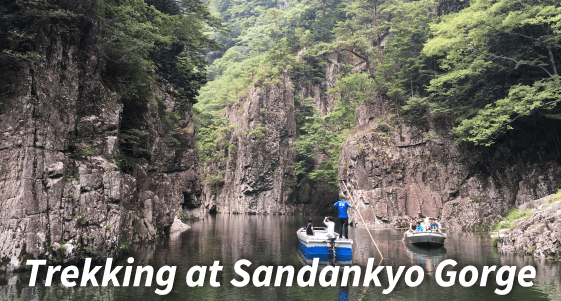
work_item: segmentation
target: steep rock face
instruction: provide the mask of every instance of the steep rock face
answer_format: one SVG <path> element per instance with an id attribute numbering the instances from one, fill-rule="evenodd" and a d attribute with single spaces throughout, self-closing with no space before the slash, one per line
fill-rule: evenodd
<path id="1" fill-rule="evenodd" d="M 335 104 L 333 96 L 327 93 L 328 90 L 336 87 L 336 78 L 339 72 L 339 59 L 340 53 L 335 52 L 328 55 L 327 63 L 325 69 L 321 68 L 322 73 L 322 79 L 318 81 L 314 78 L 314 74 L 305 74 L 303 78 L 298 79 L 295 83 L 296 89 L 301 99 L 312 98 L 312 100 L 318 108 L 319 114 L 323 116 L 331 112 Z M 297 60 L 302 61 L 309 65 L 313 65 L 313 62 L 308 62 L 304 56 L 308 50 L 304 47 L 296 56 Z"/>
<path id="2" fill-rule="evenodd" d="M 81 17 L 71 22 L 53 19 L 41 29 L 44 37 L 36 48 L 46 57 L 37 66 L 18 70 L 3 70 L 0 88 L 0 226 L 0 264 L 8 270 L 19 269 L 26 258 L 46 258 L 66 262 L 76 261 L 81 256 L 104 257 L 114 256 L 117 250 L 126 243 L 150 240 L 165 233 L 173 222 L 175 214 L 198 206 L 196 194 L 200 194 L 198 162 L 189 108 L 184 108 L 182 132 L 173 134 L 178 141 L 177 145 L 168 145 L 165 138 L 168 134 L 158 115 L 158 105 L 151 103 L 140 105 L 141 109 L 132 111 L 120 101 L 119 97 L 104 87 L 101 76 L 106 63 L 99 53 L 103 30 L 98 20 Z M 122 121 L 127 115 L 138 118 L 138 128 L 145 133 L 139 146 L 146 149 L 145 154 L 127 174 L 120 172 L 117 166 L 123 132 Z M 152 93 L 162 99 L 166 110 L 178 111 L 179 104 L 169 93 L 171 88 L 161 85 L 154 85 Z"/>
<path id="3" fill-rule="evenodd" d="M 336 87 L 340 64 L 339 62 L 341 54 L 335 52 L 328 55 L 327 63 L 324 69 L 322 67 L 322 81 L 312 80 L 310 82 L 309 78 L 316 78 L 312 75 L 307 75 L 308 78 L 299 79 L 295 83 L 295 88 L 301 101 L 310 97 L 312 102 L 316 105 L 319 115 L 324 116 L 331 112 L 335 105 L 333 95 L 326 93 L 331 89 Z M 324 180 L 315 181 L 310 179 L 303 180 L 299 179 L 299 185 L 295 189 L 295 201 L 302 206 L 304 213 L 312 215 L 322 215 L 331 214 L 335 213 L 333 205 L 338 199 L 338 193 L 333 185 L 331 185 Z M 328 157 L 322 154 L 318 154 L 315 168 L 319 167 L 322 163 L 328 160 Z M 302 54 L 305 54 L 306 50 L 304 47 L 298 54 L 297 58 L 302 61 Z M 312 66 L 313 62 L 306 62 L 308 64 Z M 345 60 L 349 61 L 348 56 Z"/>
<path id="4" fill-rule="evenodd" d="M 248 213 L 282 213 L 327 214 L 335 212 L 333 205 L 339 197 L 333 186 L 324 181 L 307 180 L 299 182 L 294 173 L 294 167 L 298 159 L 292 147 L 298 133 L 295 111 L 299 109 L 295 96 L 301 99 L 311 98 L 318 108 L 319 114 L 324 115 L 330 112 L 335 104 L 332 96 L 325 92 L 335 86 L 339 65 L 336 54 L 332 54 L 322 76 L 323 80 L 314 83 L 300 77 L 293 83 L 290 72 L 286 71 L 282 74 L 280 83 L 272 84 L 257 83 L 251 86 L 249 94 L 241 98 L 238 102 L 227 107 L 223 117 L 227 118 L 231 129 L 222 133 L 228 142 L 219 149 L 223 159 L 210 165 L 206 171 L 207 177 L 204 193 L 206 210 L 213 212 Z M 327 159 L 320 156 L 318 166 Z M 298 54 L 305 53 L 305 49 Z"/>
<path id="5" fill-rule="evenodd" d="M 535 257 L 548 258 L 558 258 L 561 254 L 561 203 L 558 196 L 550 195 L 543 198 L 523 204 L 517 207 L 521 210 L 531 210 L 532 214 L 529 217 L 520 219 L 512 222 L 510 229 L 504 229 L 500 231 L 499 237 L 498 248 L 503 252 L 511 252 L 524 253 Z"/>
<path id="6" fill-rule="evenodd" d="M 366 103 L 357 109 L 357 128 L 354 134 L 345 141 L 340 153 L 339 179 L 347 183 L 348 193 L 343 183 L 340 187 L 341 196 L 349 198 L 349 193 L 355 198 L 364 217 L 371 223 L 391 222 L 395 224 L 409 220 L 409 217 L 428 216 L 440 218 L 446 227 L 486 229 L 502 216 L 508 208 L 548 195 L 557 189 L 561 168 L 559 161 L 559 152 L 552 149 L 555 145 L 553 133 L 559 127 L 559 123 L 550 123 L 548 131 L 543 131 L 545 124 L 521 131 L 516 130 L 492 148 L 455 147 L 453 138 L 448 133 L 453 124 L 453 117 L 432 118 L 426 123 L 414 125 L 405 123 L 399 126 L 398 119 L 388 119 L 379 99 Z M 357 216 L 353 215 L 353 221 L 358 222 Z"/>
<path id="7" fill-rule="evenodd" d="M 223 162 L 212 165 L 206 173 L 216 176 L 215 181 L 205 186 L 206 206 L 211 211 L 215 209 L 220 212 L 241 213 L 284 213 L 292 210 L 293 188 L 295 184 L 294 169 L 295 154 L 292 150 L 296 128 L 294 116 L 294 96 L 292 92 L 292 85 L 287 72 L 283 72 L 280 83 L 252 85 L 249 94 L 225 109 L 224 117 L 228 118 L 231 130 L 226 139 L 230 140 L 223 151 Z"/>

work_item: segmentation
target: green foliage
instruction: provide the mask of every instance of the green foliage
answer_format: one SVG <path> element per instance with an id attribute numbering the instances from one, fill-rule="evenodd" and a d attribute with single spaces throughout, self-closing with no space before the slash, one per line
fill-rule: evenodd
<path id="1" fill-rule="evenodd" d="M 133 128 L 127 131 L 121 131 L 120 137 L 121 141 L 120 140 L 121 143 L 130 144 L 138 144 L 140 140 L 143 136 L 147 135 L 147 133 L 141 130 Z"/>
<path id="2" fill-rule="evenodd" d="M 561 100 L 561 94 L 560 77 L 556 75 L 552 77 L 536 81 L 532 86 L 518 84 L 510 88 L 508 96 L 498 100 L 482 109 L 473 117 L 462 120 L 460 124 L 450 132 L 458 136 L 458 141 L 470 141 L 477 145 L 484 145 L 488 146 L 494 143 L 495 139 L 505 131 L 513 128 L 511 124 L 517 119 L 534 113 L 540 109 L 549 110 L 554 109 Z"/>
<path id="3" fill-rule="evenodd" d="M 43 31 L 47 22 L 58 20 L 65 21 L 76 19 L 76 14 L 70 11 L 52 3 L 52 1 L 36 1 L 5 0 L 0 7 L 0 65 L 6 69 L 11 68 L 17 69 L 27 65 L 35 64 L 44 59 L 44 55 L 40 53 L 40 45 L 36 42 L 45 36 L 46 32 Z"/>
<path id="4" fill-rule="evenodd" d="M 470 0 L 470 6 L 456 13 L 443 17 L 441 22 L 430 25 L 433 36 L 424 46 L 423 54 L 439 59 L 440 72 L 430 83 L 429 90 L 439 112 L 451 112 L 460 115 L 459 124 L 452 132 L 458 136 L 458 142 L 468 141 L 478 145 L 491 145 L 503 133 L 513 128 L 513 123 L 516 119 L 547 112 L 555 108 L 561 97 L 559 88 L 560 82 L 557 70 L 561 52 L 561 17 L 561 4 L 555 0 L 521 2 L 513 0 Z"/>
<path id="5" fill-rule="evenodd" d="M 165 136 L 164 138 L 166 143 L 168 147 L 176 147 L 180 146 L 181 143 L 180 140 L 174 137 L 170 136 Z"/>
<path id="6" fill-rule="evenodd" d="M 149 93 L 148 88 L 152 79 L 151 72 L 157 69 L 159 76 L 173 84 L 185 98 L 194 102 L 199 89 L 206 81 L 205 68 L 208 62 L 201 56 L 209 49 L 217 49 L 218 44 L 203 33 L 204 26 L 209 26 L 218 30 L 222 28 L 219 22 L 208 12 L 203 3 L 197 0 L 165 1 L 155 4 L 167 12 L 162 12 L 142 0 L 123 0 L 121 1 L 102 1 L 98 9 L 98 15 L 107 23 L 107 34 L 108 40 L 104 47 L 104 52 L 109 62 L 106 71 L 106 84 L 118 91 L 126 98 L 147 100 Z"/>
<path id="7" fill-rule="evenodd" d="M 375 70 L 376 66 L 383 63 L 383 55 L 381 42 L 389 33 L 390 10 L 388 6 L 380 6 L 383 1 L 368 1 L 362 0 L 347 3 L 344 9 L 348 18 L 344 21 L 338 22 L 333 31 L 338 40 L 330 44 L 330 48 L 339 50 L 350 53 L 356 58 L 363 62 L 366 70 L 371 78 L 375 78 L 376 74 Z"/>
<path id="8" fill-rule="evenodd" d="M 230 31 L 227 36 L 224 32 L 215 32 L 214 36 L 225 45 L 222 51 L 210 53 L 209 57 L 214 60 L 213 64 L 209 69 L 208 79 L 211 80 L 201 91 L 196 108 L 203 115 L 199 116 L 203 126 L 209 126 L 211 122 L 205 121 L 214 118 L 223 110 L 225 106 L 238 100 L 240 94 L 246 93 L 249 85 L 271 71 L 279 66 L 287 67 L 288 62 L 296 64 L 293 54 L 303 48 L 312 46 L 318 41 L 330 41 L 332 36 L 331 30 L 337 19 L 341 18 L 344 14 L 338 9 L 339 1 L 333 0 L 324 0 L 320 2 L 302 1 L 289 1 L 287 7 L 281 10 L 277 9 L 277 2 L 268 0 L 230 1 L 211 0 L 210 5 L 211 11 L 222 17 L 224 21 L 228 23 Z M 267 64 L 272 67 L 266 68 Z"/>
<path id="9" fill-rule="evenodd" d="M 425 97 L 412 97 L 407 100 L 406 104 L 402 106 L 402 109 L 405 117 L 411 120 L 420 121 L 426 119 L 427 111 L 431 106 L 429 99 Z"/>
<path id="10" fill-rule="evenodd" d="M 206 127 L 201 126 L 197 128 L 197 132 L 199 155 L 201 163 L 206 164 L 212 162 L 217 162 L 223 156 L 218 150 L 223 150 L 227 144 L 229 150 L 233 150 L 236 146 L 230 147 L 230 141 L 233 129 L 238 126 L 230 125 L 229 124 L 228 118 L 224 117 L 225 118 L 217 118 L 211 121 L 211 125 Z"/>
<path id="11" fill-rule="evenodd" d="M 390 131 L 390 127 L 384 120 L 380 120 L 375 130 L 378 132 L 382 132 L 386 133 Z"/>
<path id="12" fill-rule="evenodd" d="M 214 174 L 208 174 L 207 173 L 206 182 L 211 188 L 211 192 L 210 190 L 211 195 L 217 194 L 216 193 L 216 191 L 217 187 L 223 185 L 224 183 L 225 169 Z"/>
<path id="13" fill-rule="evenodd" d="M 498 245 L 500 239 L 499 236 L 496 236 L 492 238 L 491 242 L 492 246 L 496 248 Z"/>
<path id="14" fill-rule="evenodd" d="M 92 145 L 84 143 L 81 143 L 76 146 L 75 152 L 74 150 L 70 155 L 71 158 L 76 159 L 81 159 L 88 156 L 96 156 L 100 154 L 99 150 L 93 147 Z"/>
<path id="15" fill-rule="evenodd" d="M 299 154 L 299 159 L 296 165 L 295 175 L 302 175 L 302 180 L 308 178 L 314 180 L 326 180 L 335 186 L 338 186 L 337 175 L 340 149 L 351 128 L 353 127 L 355 118 L 355 111 L 364 101 L 373 97 L 375 90 L 374 82 L 367 73 L 350 73 L 341 76 L 338 80 L 338 86 L 328 92 L 335 97 L 336 106 L 331 112 L 324 116 L 320 115 L 315 105 L 308 99 L 299 105 L 302 108 L 309 106 L 304 111 L 313 112 L 310 116 L 306 116 L 299 136 L 294 144 L 294 150 Z M 328 158 L 316 168 L 319 155 Z"/>
<path id="16" fill-rule="evenodd" d="M 492 227 L 492 231 L 497 231 L 501 229 L 506 229 L 510 228 L 512 222 L 521 218 L 526 218 L 530 216 L 531 214 L 530 210 L 520 210 L 517 208 L 511 208 L 507 213 L 503 220 L 498 222 Z"/>
<path id="17" fill-rule="evenodd" d="M 138 114 L 146 112 L 149 100 L 157 106 L 158 115 L 166 133 L 164 140 L 168 147 L 178 147 L 181 142 L 176 136 L 180 133 L 185 110 L 189 109 L 188 102 L 194 103 L 201 87 L 206 83 L 206 69 L 208 62 L 203 56 L 210 50 L 218 50 L 218 43 L 204 32 L 208 29 L 221 31 L 223 28 L 218 19 L 212 16 L 204 3 L 198 0 L 169 0 L 155 1 L 133 0 L 115 1 L 111 0 L 100 3 L 97 13 L 106 25 L 107 42 L 102 45 L 102 51 L 108 62 L 104 77 L 106 86 L 120 93 L 126 113 L 122 118 L 119 148 L 112 156 L 122 172 L 130 172 L 138 165 L 142 164 L 149 155 L 145 148 L 146 139 L 142 138 L 147 134 L 141 128 L 145 126 L 139 122 Z M 173 88 L 166 93 L 174 92 L 174 96 L 181 100 L 174 111 L 167 110 L 163 100 L 150 91 L 151 86 L 158 89 L 160 85 L 152 85 L 154 81 L 169 83 Z"/>
<path id="18" fill-rule="evenodd" d="M 75 215 L 76 221 L 77 219 L 78 224 L 83 224 L 85 221 L 85 217 L 86 211 L 83 211 Z"/>
<path id="19" fill-rule="evenodd" d="M 79 253 L 80 254 L 79 256 L 81 260 L 85 260 L 87 258 L 92 258 L 93 261 L 101 261 L 101 256 L 94 250 L 93 250 L 89 247 L 85 246 L 85 247 L 80 248 Z"/>
<path id="20" fill-rule="evenodd" d="M 390 36 L 383 50 L 383 64 L 377 67 L 377 83 L 381 91 L 385 91 L 387 95 L 399 105 L 408 100 L 409 107 L 402 109 L 407 110 L 420 108 L 425 92 L 425 87 L 435 74 L 434 67 L 434 59 L 429 58 L 421 52 L 424 44 L 430 35 L 430 24 L 436 19 L 432 9 L 437 5 L 436 1 L 414 1 L 410 2 L 400 1 L 387 2 L 389 7 L 385 9 L 391 16 L 390 27 L 386 30 Z"/>
<path id="21" fill-rule="evenodd" d="M 254 128 L 256 129 L 247 134 L 247 138 L 262 138 L 264 135 L 265 127 L 261 126 L 256 128 Z"/>

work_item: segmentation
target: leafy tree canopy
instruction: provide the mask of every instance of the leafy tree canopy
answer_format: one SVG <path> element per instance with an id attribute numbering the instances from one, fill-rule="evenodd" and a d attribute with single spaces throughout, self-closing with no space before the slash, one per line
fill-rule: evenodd
<path id="1" fill-rule="evenodd" d="M 205 4 L 198 0 L 162 1 L 121 0 L 119 1 L 105 1 L 100 5 L 98 14 L 107 22 L 108 40 L 105 52 L 110 62 L 107 69 L 108 83 L 115 85 L 125 96 L 138 97 L 149 82 L 150 72 L 157 69 L 160 76 L 174 85 L 186 99 L 195 102 L 200 87 L 206 83 L 206 74 L 205 69 L 208 63 L 203 56 L 207 51 L 218 48 L 218 43 L 203 32 L 206 25 L 219 30 L 223 29 L 220 22 L 207 11 Z"/>
<path id="2" fill-rule="evenodd" d="M 441 21 L 430 26 L 433 36 L 424 46 L 423 54 L 438 58 L 441 72 L 432 80 L 428 88 L 439 111 L 456 113 L 460 116 L 459 125 L 451 131 L 458 136 L 458 142 L 468 141 L 478 145 L 490 145 L 505 131 L 512 128 L 512 122 L 520 117 L 546 112 L 556 107 L 561 98 L 559 87 L 558 69 L 561 58 L 561 4 L 557 1 L 531 1 L 497 0 L 493 1 L 475 0 L 470 2 L 470 6 L 456 13 L 444 16 Z"/>

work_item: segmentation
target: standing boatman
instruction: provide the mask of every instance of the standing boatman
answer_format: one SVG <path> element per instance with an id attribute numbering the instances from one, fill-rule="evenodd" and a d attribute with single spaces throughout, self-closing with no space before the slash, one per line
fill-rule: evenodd
<path id="1" fill-rule="evenodd" d="M 340 200 L 334 204 L 338 209 L 338 215 L 340 226 L 340 238 L 347 238 L 348 234 L 348 219 L 347 208 L 352 207 L 349 203 L 344 200 Z"/>

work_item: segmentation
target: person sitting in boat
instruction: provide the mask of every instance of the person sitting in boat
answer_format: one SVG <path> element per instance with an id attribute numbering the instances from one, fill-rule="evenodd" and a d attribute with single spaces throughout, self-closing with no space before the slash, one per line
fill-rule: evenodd
<path id="1" fill-rule="evenodd" d="M 313 219 L 311 218 L 309 218 L 309 222 L 306 228 L 306 233 L 311 236 L 315 235 L 315 233 L 313 227 L 313 222 L 312 224 Z"/>
<path id="2" fill-rule="evenodd" d="M 426 232 L 430 231 L 430 219 L 429 217 L 425 217 L 425 218 L 422 223 L 423 229 L 423 231 L 427 231 Z"/>
<path id="3" fill-rule="evenodd" d="M 333 220 L 333 218 L 329 216 L 328 216 L 324 218 L 324 223 L 327 227 L 327 236 L 331 238 L 335 238 L 335 234 L 334 230 L 335 224 L 332 220 Z"/>
<path id="4" fill-rule="evenodd" d="M 406 238 L 406 234 L 411 232 L 415 232 L 417 229 L 417 221 L 414 219 L 412 219 L 411 223 L 410 221 L 410 226 L 408 230 L 405 233 L 404 231 L 403 240 Z"/>
<path id="5" fill-rule="evenodd" d="M 434 232 L 440 232 L 440 225 L 437 223 L 436 218 L 431 218 L 430 230 Z"/>
<path id="6" fill-rule="evenodd" d="M 417 221 L 413 219 L 410 224 L 410 229 L 409 227 L 408 232 L 412 232 L 416 231 L 417 225 Z"/>
<path id="7" fill-rule="evenodd" d="M 417 232 L 421 232 L 424 231 L 423 226 L 421 223 L 421 221 L 417 221 L 417 226 L 416 230 Z"/>

